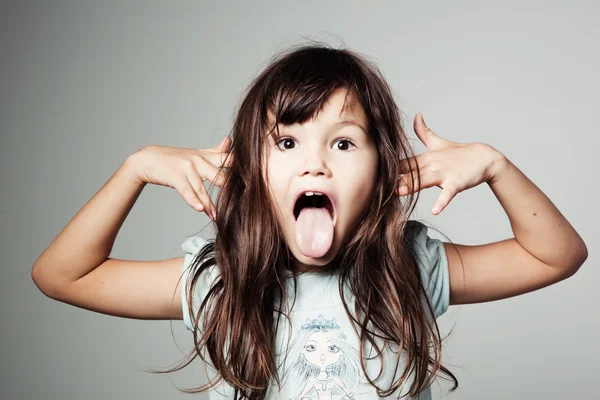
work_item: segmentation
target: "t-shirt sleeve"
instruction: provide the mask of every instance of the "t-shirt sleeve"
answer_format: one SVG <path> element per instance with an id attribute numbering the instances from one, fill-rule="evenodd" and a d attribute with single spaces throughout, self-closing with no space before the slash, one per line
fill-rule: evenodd
<path id="1" fill-rule="evenodd" d="M 428 227 L 419 221 L 411 221 L 414 230 L 409 239 L 418 265 L 425 291 L 431 303 L 434 313 L 436 319 L 440 316 L 445 313 L 449 305 L 449 280 L 448 263 L 445 248 L 442 241 L 428 236 Z"/>
<path id="2" fill-rule="evenodd" d="M 187 298 L 188 290 L 188 282 L 193 276 L 193 274 L 197 269 L 198 262 L 194 262 L 194 268 L 192 268 L 192 263 L 196 255 L 208 241 L 198 236 L 188 237 L 182 244 L 181 248 L 185 253 L 183 267 L 183 273 L 181 279 L 181 290 L 182 302 L 183 320 L 185 327 L 192 332 L 194 326 L 194 322 L 190 317 L 190 312 Z M 197 280 L 192 301 L 193 308 L 192 311 L 192 316 L 196 316 L 202 302 L 212 285 L 218 277 L 217 268 L 213 265 L 205 270 Z"/>

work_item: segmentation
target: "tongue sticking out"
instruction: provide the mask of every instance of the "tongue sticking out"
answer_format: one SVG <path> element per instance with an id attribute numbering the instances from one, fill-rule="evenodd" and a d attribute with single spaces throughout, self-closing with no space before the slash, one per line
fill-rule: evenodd
<path id="1" fill-rule="evenodd" d="M 321 257 L 326 254 L 332 245 L 333 235 L 333 220 L 327 208 L 308 207 L 301 210 L 296 222 L 296 243 L 303 255 L 314 258 Z"/>

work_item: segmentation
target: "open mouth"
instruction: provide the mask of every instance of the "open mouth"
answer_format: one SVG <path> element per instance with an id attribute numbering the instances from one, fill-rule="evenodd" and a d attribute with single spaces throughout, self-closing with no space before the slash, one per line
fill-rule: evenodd
<path id="1" fill-rule="evenodd" d="M 311 195 L 304 193 L 297 200 L 294 207 L 293 213 L 296 221 L 302 209 L 307 207 L 322 208 L 326 208 L 330 215 L 335 225 L 335 214 L 333 205 L 331 201 L 327 195 L 323 194 L 319 194 L 315 193 Z"/>

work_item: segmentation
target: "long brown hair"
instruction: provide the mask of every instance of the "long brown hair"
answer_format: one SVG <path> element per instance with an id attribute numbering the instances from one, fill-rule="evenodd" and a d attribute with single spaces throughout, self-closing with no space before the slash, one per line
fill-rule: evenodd
<path id="1" fill-rule="evenodd" d="M 416 205 L 419 191 L 400 200 L 395 193 L 400 172 L 399 161 L 415 155 L 401 124 L 400 111 L 396 105 L 391 91 L 378 68 L 364 57 L 351 50 L 333 48 L 325 44 L 313 42 L 289 48 L 275 56 L 264 70 L 249 86 L 237 112 L 233 127 L 230 153 L 235 160 L 217 197 L 216 237 L 205 245 L 193 259 L 185 294 L 190 305 L 198 279 L 209 268 L 217 265 L 220 275 L 203 300 L 196 315 L 190 315 L 194 324 L 194 348 L 188 356 L 195 355 L 185 363 L 167 372 L 177 371 L 188 365 L 197 356 L 208 362 L 203 354 L 207 351 L 218 378 L 187 393 L 202 392 L 224 380 L 235 389 L 235 398 L 264 399 L 269 384 L 281 385 L 274 352 L 280 315 L 289 321 L 286 283 L 291 267 L 291 256 L 269 198 L 268 184 L 263 177 L 266 134 L 278 135 L 277 124 L 303 123 L 316 114 L 333 91 L 342 87 L 359 102 L 367 116 L 368 132 L 378 149 L 379 163 L 376 188 L 355 230 L 330 264 L 339 274 L 339 290 L 347 314 L 359 327 L 361 369 L 381 397 L 390 395 L 401 386 L 410 374 L 415 373 L 409 395 L 415 396 L 431 385 L 440 369 L 454 381 L 453 392 L 458 386 L 457 378 L 440 363 L 442 342 L 431 303 L 425 294 L 415 257 L 410 248 L 407 232 L 411 222 L 407 220 Z M 405 352 L 406 362 L 403 374 L 388 388 L 380 388 L 366 372 L 363 342 L 369 341 L 381 356 L 380 340 L 398 345 Z M 354 297 L 354 309 L 350 310 L 344 295 L 344 286 L 349 287 Z M 409 176 L 414 186 L 419 188 L 417 164 Z M 399 352 L 395 368 L 401 361 Z"/>

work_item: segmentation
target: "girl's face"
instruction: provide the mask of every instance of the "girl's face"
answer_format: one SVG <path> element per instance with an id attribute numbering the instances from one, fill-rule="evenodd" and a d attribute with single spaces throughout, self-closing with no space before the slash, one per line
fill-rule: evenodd
<path id="1" fill-rule="evenodd" d="M 302 271 L 311 265 L 326 265 L 333 259 L 347 238 L 353 231 L 374 190 L 378 164 L 378 151 L 374 143 L 367 133 L 367 121 L 365 113 L 358 102 L 352 101 L 341 114 L 346 89 L 339 89 L 332 94 L 324 104 L 316 119 L 305 123 L 279 127 L 281 140 L 276 144 L 273 137 L 269 134 L 266 149 L 266 158 L 271 199 L 284 234 L 286 242 L 295 259 L 293 261 L 297 270 Z M 312 189 L 325 191 L 330 195 L 335 206 L 334 214 L 333 239 L 328 251 L 320 257 L 305 256 L 299 249 L 296 239 L 296 220 L 294 214 L 295 198 L 300 192 Z"/>
<path id="2" fill-rule="evenodd" d="M 310 336 L 304 345 L 303 353 L 306 359 L 312 364 L 323 368 L 329 365 L 336 363 L 341 357 L 340 349 L 332 342 L 328 339 L 328 335 L 323 332 L 316 332 Z"/>

